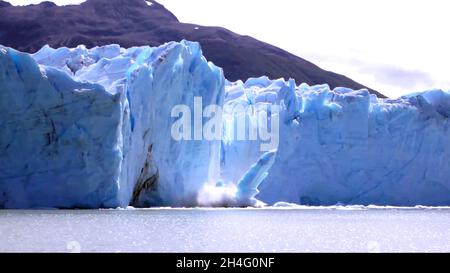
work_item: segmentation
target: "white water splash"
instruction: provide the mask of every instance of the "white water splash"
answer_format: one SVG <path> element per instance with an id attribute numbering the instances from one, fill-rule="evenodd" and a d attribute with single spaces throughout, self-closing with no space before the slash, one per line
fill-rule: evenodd
<path id="1" fill-rule="evenodd" d="M 258 188 L 267 176 L 270 169 L 275 161 L 276 151 L 271 151 L 264 154 L 244 175 L 237 184 L 220 182 L 216 184 L 206 184 L 200 192 L 197 199 L 199 206 L 204 207 L 263 207 L 267 205 L 255 198 L 259 193 Z"/>

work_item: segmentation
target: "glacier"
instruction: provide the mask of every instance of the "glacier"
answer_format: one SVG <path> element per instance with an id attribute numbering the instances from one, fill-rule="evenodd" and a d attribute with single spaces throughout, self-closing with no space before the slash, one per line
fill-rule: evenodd
<path id="1" fill-rule="evenodd" d="M 449 129 L 450 91 L 433 90 L 407 95 L 397 99 L 380 99 L 365 90 L 353 90 L 346 88 L 337 88 L 331 91 L 328 85 L 309 86 L 305 84 L 296 85 L 293 80 L 286 81 L 282 79 L 270 81 L 266 76 L 227 84 L 225 104 L 244 105 L 244 109 L 255 107 L 261 104 L 279 104 L 283 106 L 280 115 L 280 142 L 275 162 L 265 181 L 260 187 L 259 200 L 271 205 L 281 202 L 308 205 L 383 205 L 406 206 L 424 205 L 435 206 L 450 204 L 450 133 Z M 221 174 L 230 180 L 236 180 L 235 170 L 239 172 L 247 168 L 260 156 L 259 143 L 254 141 L 236 141 L 223 143 Z M 229 115 L 236 115 L 243 107 L 232 108 Z"/>
<path id="2" fill-rule="evenodd" d="M 411 94 L 395 99 L 380 99 L 365 90 L 353 90 L 341 87 L 331 90 L 328 85 L 310 86 L 283 79 L 251 78 L 245 81 L 227 82 L 221 69 L 206 60 L 197 42 L 182 41 L 169 43 L 156 47 L 141 46 L 125 49 L 116 44 L 88 49 L 83 46 L 56 49 L 46 46 L 34 54 L 23 53 L 0 45 L 0 208 L 98 208 L 172 206 L 255 206 L 291 203 L 306 205 L 372 205 L 427 206 L 450 205 L 450 140 L 449 135 L 450 91 L 434 90 Z M 171 136 L 171 127 L 176 119 L 171 116 L 171 110 L 179 104 L 193 108 L 195 98 L 201 98 L 203 110 L 210 104 L 224 107 L 222 140 L 175 141 Z M 276 151 L 261 150 L 266 141 L 260 139 L 242 140 L 231 137 L 236 131 L 233 117 L 250 114 L 259 122 L 246 124 L 247 132 L 258 126 L 261 115 L 279 123 L 268 122 L 268 129 L 276 137 Z M 272 112 L 270 106 L 277 106 L 280 112 Z"/>
<path id="3" fill-rule="evenodd" d="M 172 107 L 179 104 L 192 104 L 194 96 L 203 97 L 203 104 L 222 104 L 225 80 L 221 69 L 206 61 L 198 43 L 183 41 L 179 43 L 169 43 L 157 48 L 143 47 L 130 48 L 126 50 L 114 45 L 87 50 L 83 45 L 75 49 L 45 47 L 34 55 L 21 53 L 9 48 L 2 47 L 0 51 L 0 124 L 2 128 L 0 136 L 0 208 L 109 208 L 133 206 L 178 206 L 195 204 L 196 194 L 206 181 L 213 179 L 214 170 L 218 169 L 219 160 L 215 160 L 220 150 L 220 142 L 177 142 L 170 137 L 170 126 L 173 121 L 170 115 Z"/>

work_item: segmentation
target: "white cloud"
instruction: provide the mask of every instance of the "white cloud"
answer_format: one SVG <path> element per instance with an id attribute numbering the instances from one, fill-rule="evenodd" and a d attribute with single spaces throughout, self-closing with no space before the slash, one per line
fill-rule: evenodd
<path id="1" fill-rule="evenodd" d="M 267 0 L 251 1 L 232 0 L 222 1 L 200 0 L 161 0 L 159 1 L 176 14 L 181 21 L 207 25 L 218 25 L 226 27 L 238 33 L 249 35 L 280 47 L 309 60 L 328 70 L 340 73 L 393 97 L 409 92 L 412 85 L 402 78 L 403 86 L 393 83 L 391 78 L 387 79 L 376 75 L 373 70 L 361 68 L 374 67 L 396 68 L 405 71 L 418 71 L 429 75 L 430 81 L 423 81 L 416 84 L 414 90 L 437 87 L 450 89 L 449 81 L 450 77 L 450 38 L 448 38 L 448 17 L 447 12 L 450 8 L 450 2 L 445 0 L 418 1 L 414 0 L 369 0 L 365 1 L 355 0 L 317 0 L 313 1 L 303 0 Z M 319 56 L 334 56 L 342 60 L 325 61 Z M 361 66 L 354 64 L 351 60 L 358 60 Z M 410 81 L 417 82 L 416 78 Z"/>

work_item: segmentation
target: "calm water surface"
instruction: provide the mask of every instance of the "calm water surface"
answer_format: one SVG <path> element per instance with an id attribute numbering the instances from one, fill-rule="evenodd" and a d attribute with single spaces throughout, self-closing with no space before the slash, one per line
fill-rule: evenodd
<path id="1" fill-rule="evenodd" d="M 219 209 L 215 210 L 191 209 L 154 209 L 150 210 L 59 211 L 0 211 L 0 252 L 350 252 L 450 252 L 450 209 L 260 209 Z"/>

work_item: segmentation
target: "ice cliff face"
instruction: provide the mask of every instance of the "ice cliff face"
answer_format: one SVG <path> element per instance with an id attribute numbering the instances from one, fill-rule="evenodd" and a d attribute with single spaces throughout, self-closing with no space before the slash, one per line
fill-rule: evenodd
<path id="1" fill-rule="evenodd" d="M 224 80 L 222 70 L 205 60 L 198 44 L 184 41 L 180 43 L 170 43 L 157 48 L 144 47 L 123 49 L 115 45 L 88 50 L 82 46 L 75 49 L 45 47 L 33 56 L 5 48 L 0 49 L 0 162 L 0 207 L 11 208 L 24 208 L 47 207 L 70 208 L 127 207 L 130 203 L 136 206 L 193 204 L 195 195 L 218 167 L 219 142 L 177 142 L 170 137 L 170 128 L 173 121 L 170 114 L 172 107 L 179 104 L 192 105 L 194 96 L 202 96 L 204 105 L 220 104 L 223 98 Z"/>
<path id="2" fill-rule="evenodd" d="M 87 49 L 81 45 L 74 49 L 45 47 L 33 56 L 0 46 L 0 208 L 86 208 L 139 206 L 243 206 L 260 204 L 257 199 L 267 203 L 288 202 L 311 205 L 358 204 L 399 205 L 450 205 L 450 140 L 449 136 L 450 92 L 438 90 L 412 94 L 395 100 L 378 99 L 367 91 L 338 88 L 331 90 L 327 85 L 313 86 L 282 80 L 271 80 L 265 77 L 230 83 L 224 79 L 222 71 L 204 58 L 198 43 L 169 43 L 156 48 L 147 47 L 121 48 L 115 45 Z M 202 97 L 202 111 L 210 105 L 223 106 L 223 140 L 176 141 L 172 136 L 173 108 L 180 104 L 192 109 L 196 97 Z M 246 116 L 257 119 L 258 123 L 244 123 L 247 133 L 260 130 L 259 121 L 268 118 L 266 132 L 270 138 L 237 139 L 234 116 Z"/>
<path id="3" fill-rule="evenodd" d="M 283 80 L 271 81 L 264 77 L 243 82 L 230 83 L 227 87 L 226 104 L 238 102 L 251 108 L 264 103 L 283 105 L 280 120 L 280 142 L 276 160 L 266 180 L 260 187 L 261 193 L 256 197 L 269 204 L 282 201 L 310 205 L 356 204 L 399 205 L 450 205 L 450 133 L 449 129 L 450 93 L 440 90 L 435 90 L 413 94 L 394 100 L 379 99 L 364 90 L 355 91 L 350 89 L 338 88 L 332 90 L 326 85 L 309 87 L 306 83 L 299 86 Z M 223 145 L 222 174 L 230 180 L 236 179 L 232 170 L 248 168 L 260 154 L 258 142 L 236 141 Z"/>

